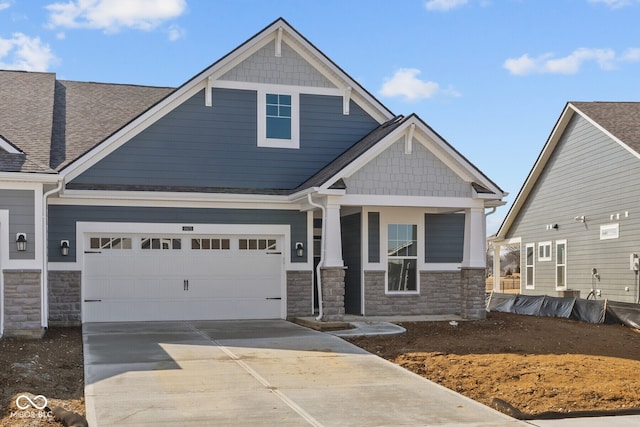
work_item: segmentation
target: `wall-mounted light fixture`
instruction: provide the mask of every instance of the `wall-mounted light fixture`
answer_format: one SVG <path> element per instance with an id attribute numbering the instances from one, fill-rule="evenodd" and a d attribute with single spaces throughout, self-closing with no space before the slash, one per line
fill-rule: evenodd
<path id="1" fill-rule="evenodd" d="M 558 230 L 559 227 L 558 224 L 554 224 L 550 227 L 553 228 L 551 229 Z"/>
<path id="2" fill-rule="evenodd" d="M 17 250 L 23 252 L 21 251 L 26 251 L 27 247 L 27 244 L 26 233 L 17 233 L 16 238 L 16 240 Z"/>
<path id="3" fill-rule="evenodd" d="M 303 257 L 304 255 L 304 248 L 303 243 L 299 242 L 296 242 L 295 246 L 296 254 L 299 257 Z"/>
<path id="4" fill-rule="evenodd" d="M 68 240 L 61 240 L 60 245 L 60 252 L 62 256 L 68 256 L 70 247 L 69 242 Z"/>
<path id="5" fill-rule="evenodd" d="M 584 223 L 586 222 L 586 217 L 583 215 L 579 216 L 577 216 L 573 219 L 577 222 Z"/>

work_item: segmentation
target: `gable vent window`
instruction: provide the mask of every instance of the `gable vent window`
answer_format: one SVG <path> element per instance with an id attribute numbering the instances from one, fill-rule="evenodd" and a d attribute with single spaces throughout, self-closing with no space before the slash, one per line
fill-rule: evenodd
<path id="1" fill-rule="evenodd" d="M 259 91 L 258 96 L 258 147 L 285 148 L 290 148 L 295 149 L 299 148 L 299 129 L 298 94 L 289 93 L 267 92 Z"/>

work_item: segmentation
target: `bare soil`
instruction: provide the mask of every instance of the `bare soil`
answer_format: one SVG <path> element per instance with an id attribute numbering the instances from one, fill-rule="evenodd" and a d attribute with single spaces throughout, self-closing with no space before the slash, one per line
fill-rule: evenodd
<path id="1" fill-rule="evenodd" d="M 22 427 L 43 426 L 61 426 L 43 410 L 37 409 L 44 403 L 43 399 L 35 396 L 45 396 L 49 407 L 58 406 L 85 416 L 84 393 L 84 375 L 81 328 L 50 328 L 42 339 L 26 339 L 4 338 L 0 340 L 0 426 Z M 18 407 L 16 400 L 22 395 L 28 396 L 37 406 L 23 410 Z M 24 398 L 20 398 L 20 406 L 30 405 Z"/>
<path id="2" fill-rule="evenodd" d="M 621 413 L 640 413 L 640 331 L 616 325 L 596 325 L 563 319 L 526 316 L 503 313 L 488 313 L 487 320 L 458 323 L 455 327 L 446 322 L 426 322 L 402 323 L 408 332 L 401 335 L 354 338 L 353 343 L 431 380 L 480 402 L 520 418 L 559 416 L 588 413 L 593 414 L 609 411 Z M 16 399 L 23 394 L 40 404 L 35 395 L 45 396 L 50 407 L 57 406 L 85 415 L 82 340 L 80 328 L 51 328 L 42 340 L 0 339 L 0 426 L 24 427 L 29 426 L 60 426 L 37 409 L 21 410 L 16 406 Z"/>
<path id="3" fill-rule="evenodd" d="M 506 313 L 488 313 L 487 320 L 460 322 L 455 327 L 446 322 L 419 322 L 401 324 L 408 330 L 405 334 L 389 336 L 365 337 L 349 339 L 355 344 L 439 384 L 518 418 L 554 418 L 581 415 L 595 415 L 601 412 L 626 413 L 640 413 L 640 331 L 618 325 L 598 325 L 557 318 L 525 316 Z"/>

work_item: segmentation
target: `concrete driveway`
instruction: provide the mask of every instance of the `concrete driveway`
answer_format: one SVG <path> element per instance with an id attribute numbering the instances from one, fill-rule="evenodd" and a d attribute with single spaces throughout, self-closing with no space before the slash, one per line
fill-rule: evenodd
<path id="1" fill-rule="evenodd" d="M 329 334 L 318 332 L 284 321 L 194 321 L 184 322 L 89 323 L 83 325 L 87 417 L 91 427 L 112 425 L 123 426 L 165 425 L 178 426 L 431 426 L 505 426 L 526 425 L 411 373 Z"/>

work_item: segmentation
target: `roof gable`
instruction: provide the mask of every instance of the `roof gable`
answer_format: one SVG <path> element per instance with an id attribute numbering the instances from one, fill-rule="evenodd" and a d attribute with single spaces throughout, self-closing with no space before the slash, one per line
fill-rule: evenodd
<path id="1" fill-rule="evenodd" d="M 416 157 L 408 161 L 417 169 L 410 172 L 413 176 L 418 175 L 420 179 L 429 181 L 430 173 L 439 177 L 448 176 L 458 189 L 456 197 L 471 196 L 473 191 L 475 197 L 499 200 L 507 194 L 443 139 L 416 115 L 405 117 L 399 116 L 383 124 L 357 143 L 330 165 L 304 184 L 301 189 L 317 186 L 326 190 L 343 181 L 349 186 L 349 178 L 358 176 L 361 172 L 374 165 L 378 160 L 388 156 L 391 150 L 408 154 L 416 152 Z M 438 167 L 439 171 L 430 171 L 425 161 L 429 161 Z M 421 195 L 425 196 L 424 189 L 416 189 Z M 467 183 L 465 191 L 461 189 L 462 182 Z"/>
<path id="2" fill-rule="evenodd" d="M 343 103 L 346 110 L 352 101 L 381 123 L 393 117 L 392 113 L 356 82 L 295 30 L 283 19 L 278 19 L 237 48 L 195 76 L 173 92 L 121 128 L 75 161 L 65 163 L 61 170 L 65 173 L 68 181 L 72 180 L 102 159 L 112 153 L 140 132 L 198 93 L 204 91 L 205 95 L 204 103 L 209 106 L 215 106 L 215 99 L 211 98 L 212 88 L 247 88 L 246 84 L 261 84 L 265 77 L 260 73 L 246 75 L 239 86 L 237 80 L 225 80 L 221 78 L 239 79 L 244 70 L 261 55 L 265 55 L 273 48 L 273 55 L 300 62 L 304 61 L 314 70 L 313 75 L 317 76 L 314 93 L 344 96 Z M 282 74 L 270 77 L 276 81 L 283 79 Z"/>
<path id="3" fill-rule="evenodd" d="M 630 102 L 568 102 L 562 112 L 526 179 L 497 233 L 497 238 L 505 238 L 520 213 L 528 198 L 545 169 L 557 146 L 562 139 L 573 117 L 578 114 L 608 136 L 615 143 L 621 146 L 636 157 L 640 159 L 640 103 Z"/>
<path id="4" fill-rule="evenodd" d="M 274 55 L 277 41 L 273 40 L 221 76 L 218 80 L 229 81 L 259 83 L 278 85 L 290 85 L 327 88 L 338 88 L 329 79 L 314 67 L 285 41 L 281 41 L 280 56 Z"/>

